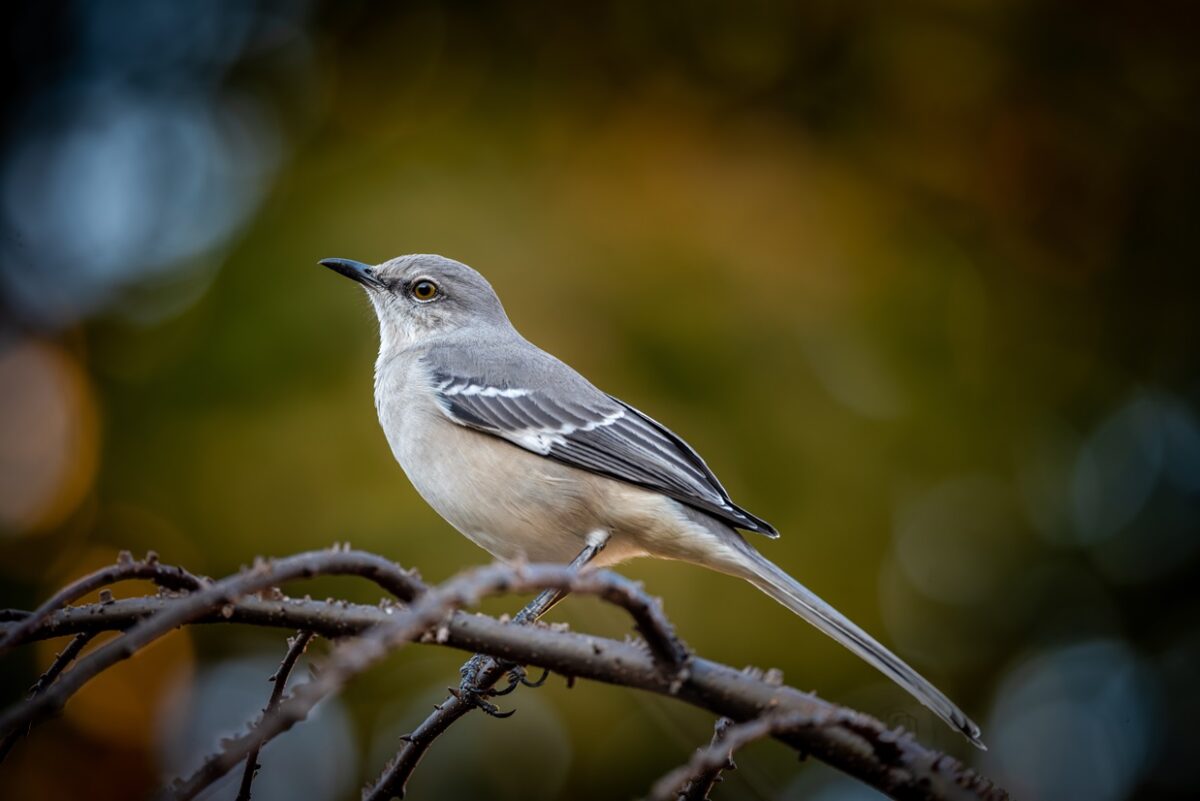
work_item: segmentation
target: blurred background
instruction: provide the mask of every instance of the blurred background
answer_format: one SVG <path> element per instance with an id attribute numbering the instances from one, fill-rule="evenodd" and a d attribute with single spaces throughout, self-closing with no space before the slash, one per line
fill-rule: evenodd
<path id="1" fill-rule="evenodd" d="M 1196 257 L 1200 73 L 1188 5 L 937 0 L 906 3 L 485 4 L 113 0 L 5 5 L 7 92 L 0 178 L 0 606 L 26 608 L 126 548 L 219 576 L 253 560 L 348 540 L 440 580 L 488 558 L 424 507 L 392 460 L 373 413 L 371 372 L 378 334 L 362 293 L 315 263 L 329 255 L 376 262 L 407 252 L 436 252 L 470 263 L 490 277 L 522 333 L 691 440 L 737 500 L 784 532 L 762 550 L 913 663 L 981 722 L 990 752 L 978 753 L 873 670 L 744 584 L 685 565 L 633 563 L 622 569 L 661 597 L 687 643 L 719 662 L 780 668 L 789 683 L 913 729 L 923 741 L 967 760 L 1024 799 L 1188 799 L 1200 792 L 1193 764 L 1200 704 L 1200 441 Z M 0 765 L 5 798 L 128 800 L 187 768 L 262 706 L 287 632 L 215 628 L 180 632 L 98 680 Z M 435 747 L 409 787 L 411 799 L 633 798 L 710 735 L 709 715 L 630 691 L 557 679 L 507 698 L 513 719 L 468 718 Z M 460 653 L 419 646 L 396 655 L 264 752 L 255 798 L 352 799 L 456 678 Z M 718 798 L 856 800 L 880 796 L 767 742 L 746 751 Z M 0 701 L 17 700 L 63 642 L 7 654 L 0 663 Z M 553 614 L 580 629 L 621 637 L 626 620 L 593 602 L 575 598 Z M 370 588 L 333 580 L 293 590 L 374 601 Z"/>

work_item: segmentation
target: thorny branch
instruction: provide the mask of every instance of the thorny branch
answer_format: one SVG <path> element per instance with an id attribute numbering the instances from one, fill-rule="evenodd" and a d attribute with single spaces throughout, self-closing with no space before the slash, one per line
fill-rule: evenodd
<path id="1" fill-rule="evenodd" d="M 569 566 L 551 565 L 504 566 L 493 565 L 466 572 L 418 596 L 407 609 L 397 612 L 389 623 L 371 628 L 361 636 L 339 645 L 312 680 L 299 686 L 269 714 L 265 714 L 254 728 L 242 735 L 225 740 L 221 751 L 209 757 L 193 775 L 175 783 L 163 797 L 184 800 L 193 798 L 247 756 L 253 750 L 302 721 L 322 698 L 340 689 L 350 679 L 430 629 L 439 629 L 454 609 L 478 604 L 484 597 L 495 594 L 550 589 L 593 595 L 626 609 L 645 638 L 657 668 L 673 684 L 681 684 L 687 677 L 687 652 L 677 640 L 658 604 L 628 579 L 607 571 L 580 574 Z"/>
<path id="2" fill-rule="evenodd" d="M 717 720 L 714 726 L 714 731 L 709 749 L 720 749 L 719 753 L 724 754 L 724 758 L 714 758 L 699 766 L 689 763 L 690 774 L 685 785 L 678 792 L 677 801 L 708 801 L 709 795 L 718 783 L 723 781 L 722 772 L 736 769 L 732 749 L 722 748 L 722 742 L 733 723 L 729 718 L 722 717 Z M 663 778 L 662 782 L 667 782 L 674 787 L 678 786 L 674 779 Z"/>
<path id="3" fill-rule="evenodd" d="M 84 682 L 178 626 L 192 623 L 241 624 L 299 629 L 341 640 L 315 678 L 293 688 L 246 733 L 226 741 L 198 773 L 170 789 L 169 796 L 187 798 L 236 766 L 262 744 L 305 718 L 313 705 L 395 649 L 415 640 L 489 655 L 505 662 L 538 666 L 560 674 L 659 693 L 744 723 L 730 728 L 729 736 L 695 756 L 715 748 L 722 761 L 748 739 L 769 736 L 831 765 L 897 799 L 1006 799 L 1006 793 L 949 757 L 925 748 L 903 732 L 889 730 L 879 721 L 755 675 L 686 654 L 655 601 L 634 584 L 605 570 L 582 574 L 563 566 L 490 567 L 471 571 L 435 588 L 426 588 L 415 575 L 378 556 L 344 550 L 314 552 L 258 564 L 251 569 L 190 591 L 72 607 L 59 605 L 48 611 L 0 610 L 0 640 L 16 644 L 72 634 L 123 631 L 124 635 L 96 650 L 37 695 L 0 715 L 0 731 L 12 731 L 61 706 Z M 545 589 L 589 592 L 621 604 L 631 612 L 647 644 L 622 642 L 537 625 L 521 625 L 452 610 L 472 605 L 486 594 Z M 289 599 L 273 588 L 288 580 L 335 573 L 365 577 L 410 604 L 405 608 Z M 706 764 L 688 765 L 673 791 Z"/>
<path id="4" fill-rule="evenodd" d="M 314 635 L 311 631 L 301 630 L 293 637 L 288 639 L 288 650 L 278 669 L 269 679 L 274 685 L 267 704 L 263 711 L 264 716 L 271 714 L 278 705 L 284 693 L 289 676 Z M 261 766 L 257 762 L 260 749 L 255 748 L 247 755 L 244 771 L 236 801 L 250 801 L 253 779 Z"/>
<path id="5" fill-rule="evenodd" d="M 121 637 L 105 645 L 77 663 L 76 667 L 44 692 L 0 714 L 0 732 L 27 725 L 60 709 L 70 697 L 92 678 L 178 627 L 191 622 L 208 612 L 219 609 L 243 596 L 269 589 L 279 583 L 299 578 L 310 578 L 320 575 L 351 574 L 369 578 L 405 601 L 423 591 L 423 586 L 416 577 L 398 568 L 394 563 L 372 554 L 338 550 L 305 553 L 268 562 L 261 561 L 251 569 L 199 588 L 154 616 L 136 624 Z M 19 634 L 35 625 L 44 605 L 32 617 L 17 624 Z M 20 635 L 9 632 L 4 641 L 13 644 L 20 642 Z"/>
<path id="6" fill-rule="evenodd" d="M 166 565 L 159 562 L 157 554 L 151 551 L 144 560 L 134 561 L 129 551 L 121 551 L 117 564 L 101 569 L 70 583 L 55 594 L 21 622 L 0 636 L 0 651 L 19 644 L 39 622 L 55 611 L 76 601 L 94 591 L 124 581 L 138 579 L 150 580 L 162 587 L 174 590 L 196 590 L 203 586 L 206 580 L 191 574 L 179 567 Z"/>
<path id="7" fill-rule="evenodd" d="M 96 632 L 82 632 L 77 634 L 65 648 L 57 654 L 52 663 L 29 690 L 28 697 L 32 698 L 43 692 L 77 657 L 86 645 L 96 636 Z M 18 726 L 8 731 L 0 742 L 0 762 L 2 762 L 12 748 L 20 738 L 28 732 L 28 726 Z"/>
<path id="8" fill-rule="evenodd" d="M 363 792 L 363 801 L 385 801 L 393 797 L 404 797 L 407 782 L 420 761 L 436 739 L 458 720 L 477 706 L 493 716 L 505 716 L 480 696 L 506 694 L 515 689 L 520 681 L 512 671 L 516 663 L 477 653 L 459 670 L 463 680 L 459 689 L 450 689 L 451 696 L 435 706 L 434 711 L 411 732 L 402 738 L 404 743 L 395 757 L 388 763 L 378 780 Z M 521 610 L 513 620 L 518 624 L 535 623 L 566 595 L 562 591 L 546 589 Z M 605 543 L 599 542 L 584 547 L 568 566 L 580 570 L 601 552 Z M 512 676 L 509 687 L 499 692 L 493 689 L 507 671 Z"/>
<path id="9" fill-rule="evenodd" d="M 709 791 L 719 778 L 722 771 L 734 768 L 733 755 L 737 750 L 765 737 L 796 732 L 801 729 L 822 726 L 835 722 L 838 716 L 835 711 L 815 718 L 804 714 L 770 712 L 746 722 L 725 727 L 718 726 L 710 745 L 698 750 L 687 763 L 663 776 L 651 789 L 647 801 L 704 801 Z"/>

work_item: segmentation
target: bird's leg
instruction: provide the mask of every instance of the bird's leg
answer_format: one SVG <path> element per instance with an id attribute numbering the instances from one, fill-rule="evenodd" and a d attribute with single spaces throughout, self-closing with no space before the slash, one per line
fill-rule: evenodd
<path id="1" fill-rule="evenodd" d="M 461 679 L 458 697 L 473 704 L 489 715 L 505 718 L 509 713 L 500 713 L 496 706 L 485 700 L 484 696 L 494 697 L 511 693 L 521 684 L 532 687 L 539 687 L 545 682 L 548 672 L 535 682 L 528 680 L 522 666 L 477 653 L 460 669 Z M 541 592 L 515 616 L 514 623 L 523 624 L 535 622 L 564 598 L 569 592 L 549 589 Z M 569 564 L 572 569 L 580 570 L 590 562 L 604 549 L 609 537 L 608 533 L 598 531 L 589 535 L 586 545 Z M 507 673 L 508 684 L 500 689 L 493 689 L 484 681 L 480 680 L 483 674 L 490 673 L 499 668 Z"/>

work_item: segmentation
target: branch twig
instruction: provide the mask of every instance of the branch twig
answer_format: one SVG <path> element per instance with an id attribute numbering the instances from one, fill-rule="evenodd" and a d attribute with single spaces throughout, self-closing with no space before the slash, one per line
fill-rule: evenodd
<path id="1" fill-rule="evenodd" d="M 27 697 L 32 698 L 44 692 L 70 664 L 96 635 L 96 632 L 83 632 L 76 635 L 66 647 L 56 655 L 51 664 L 30 689 Z M 28 726 L 12 728 L 0 741 L 0 763 L 4 760 L 12 748 L 21 737 L 28 733 Z"/>
<path id="2" fill-rule="evenodd" d="M 703 801 L 722 771 L 734 767 L 733 753 L 751 743 L 769 736 L 792 733 L 802 728 L 826 725 L 836 720 L 837 713 L 829 713 L 816 717 L 798 713 L 768 713 L 760 717 L 722 729 L 719 724 L 710 744 L 697 750 L 688 762 L 666 774 L 654 784 L 648 796 L 648 801 L 681 801 L 685 799 Z"/>
<path id="3" fill-rule="evenodd" d="M 424 589 L 418 578 L 391 562 L 373 554 L 346 550 L 330 550 L 304 553 L 274 561 L 260 562 L 249 570 L 205 586 L 173 603 L 153 617 L 136 624 L 123 636 L 100 648 L 77 664 L 76 668 L 43 693 L 20 704 L 0 715 L 0 732 L 24 726 L 61 708 L 69 698 L 97 674 L 132 655 L 142 648 L 180 626 L 188 623 L 215 609 L 220 609 L 241 597 L 270 588 L 276 584 L 299 578 L 310 578 L 319 575 L 351 574 L 371 579 L 403 600 L 409 600 Z M 17 624 L 18 631 L 31 625 L 32 621 L 27 619 Z M 15 641 L 10 631 L 7 640 Z"/>
<path id="4" fill-rule="evenodd" d="M 274 684 L 267 704 L 263 711 L 264 715 L 271 714 L 278 705 L 283 695 L 290 674 L 314 635 L 311 631 L 301 630 L 293 637 L 288 639 L 288 649 L 278 669 L 269 679 Z M 260 749 L 255 748 L 247 756 L 244 771 L 236 801 L 250 801 L 252 783 L 259 768 L 258 759 Z"/>
<path id="5" fill-rule="evenodd" d="M 383 801 L 395 797 L 403 798 L 408 780 L 433 742 L 452 725 L 479 704 L 471 700 L 480 694 L 491 692 L 495 685 L 515 663 L 476 653 L 459 671 L 463 678 L 463 687 L 435 707 L 433 712 L 411 732 L 402 738 L 404 743 L 394 758 L 386 765 L 382 774 L 363 794 L 363 801 Z M 521 610 L 513 620 L 518 624 L 535 623 L 565 596 L 564 592 L 549 589 L 543 591 Z M 584 547 L 568 566 L 579 571 L 601 552 L 606 542 L 598 542 Z M 471 695 L 464 696 L 462 691 L 468 684 Z"/>
<path id="6" fill-rule="evenodd" d="M 686 783 L 679 792 L 677 801 L 708 801 L 709 795 L 716 785 L 723 781 L 722 772 L 737 769 L 730 749 L 723 759 L 714 759 L 698 767 L 689 763 L 688 768 L 692 768 L 692 772 Z M 712 738 L 708 747 L 719 750 L 727 732 L 734 723 L 728 718 L 721 717 L 716 721 Z"/>
<path id="7" fill-rule="evenodd" d="M 162 587 L 174 590 L 196 590 L 204 585 L 205 580 L 189 573 L 181 567 L 161 564 L 155 551 L 149 552 L 145 559 L 134 561 L 129 551 L 121 551 L 116 564 L 96 571 L 67 585 L 0 637 L 0 652 L 21 643 L 38 624 L 53 612 L 74 602 L 100 588 L 124 581 L 136 579 L 150 580 Z"/>

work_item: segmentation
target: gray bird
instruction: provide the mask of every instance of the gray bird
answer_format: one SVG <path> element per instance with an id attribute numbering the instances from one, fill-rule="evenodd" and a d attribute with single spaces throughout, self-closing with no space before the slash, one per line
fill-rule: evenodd
<path id="1" fill-rule="evenodd" d="M 489 281 L 467 265 L 435 255 L 408 255 L 374 266 L 343 259 L 325 259 L 321 264 L 363 285 L 379 320 L 381 344 L 375 368 L 375 402 L 381 424 L 395 457 L 420 495 L 457 530 L 499 559 L 567 563 L 589 544 L 606 543 L 596 562 L 607 566 L 640 556 L 682 560 L 745 579 L 879 669 L 981 749 L 980 729 L 938 689 L 853 623 L 760 554 L 738 533 L 738 529 L 778 537 L 772 525 L 736 505 L 700 456 L 680 437 L 638 409 L 596 388 L 571 367 L 527 341 L 514 329 Z"/>

